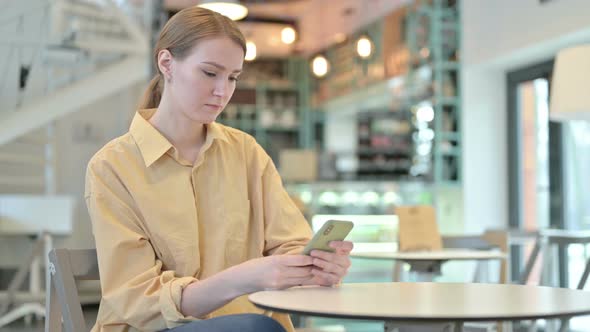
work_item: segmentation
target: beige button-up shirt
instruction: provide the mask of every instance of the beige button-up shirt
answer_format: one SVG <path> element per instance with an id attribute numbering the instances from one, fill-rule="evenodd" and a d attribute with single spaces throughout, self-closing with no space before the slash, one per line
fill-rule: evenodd
<path id="1" fill-rule="evenodd" d="M 229 267 L 251 259 L 269 255 L 299 253 L 312 235 L 307 222 L 288 196 L 273 162 L 252 137 L 238 130 L 214 123 L 207 125 L 206 141 L 195 163 L 182 159 L 174 146 L 147 121 L 154 114 L 155 109 L 139 111 L 134 117 L 129 132 L 105 145 L 90 161 L 87 170 L 85 198 L 91 218 L 97 248 L 102 296 L 97 321 L 92 331 L 112 332 L 117 331 L 158 331 L 183 324 L 197 318 L 184 316 L 179 312 L 182 289 L 191 283 L 209 277 Z M 207 316 L 209 317 L 238 313 L 262 313 L 242 296 Z M 291 331 L 292 325 L 287 315 L 272 313 L 273 317 Z"/>

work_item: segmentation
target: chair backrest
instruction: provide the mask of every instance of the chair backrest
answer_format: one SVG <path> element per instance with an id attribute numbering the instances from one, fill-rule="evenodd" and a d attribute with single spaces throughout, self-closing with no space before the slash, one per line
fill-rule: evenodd
<path id="1" fill-rule="evenodd" d="M 463 249 L 484 250 L 488 250 L 496 248 L 496 246 L 488 241 L 481 235 L 443 235 L 442 238 L 443 248 L 452 249 Z"/>
<path id="2" fill-rule="evenodd" d="M 417 205 L 413 206 L 396 206 L 395 213 L 398 218 L 398 247 L 400 251 L 431 250 L 439 250 L 443 247 L 439 230 L 436 219 L 436 211 L 434 207 L 429 205 Z"/>
<path id="3" fill-rule="evenodd" d="M 443 248 L 456 248 L 480 250 L 490 250 L 496 248 L 507 254 L 509 253 L 508 234 L 506 231 L 500 230 L 488 230 L 480 235 L 442 236 Z M 503 260 L 500 264 L 500 283 L 508 283 L 508 265 L 506 260 Z"/>
<path id="4" fill-rule="evenodd" d="M 86 326 L 76 284 L 76 280 L 99 280 L 98 263 L 95 249 L 70 250 L 66 249 L 53 249 L 49 254 L 49 262 L 47 286 L 46 313 L 45 332 L 53 332 L 62 331 L 62 317 L 64 330 L 68 332 L 77 332 L 86 330 Z"/>

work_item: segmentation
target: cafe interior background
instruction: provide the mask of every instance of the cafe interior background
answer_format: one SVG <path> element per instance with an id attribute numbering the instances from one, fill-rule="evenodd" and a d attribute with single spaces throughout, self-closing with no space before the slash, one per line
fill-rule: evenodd
<path id="1" fill-rule="evenodd" d="M 397 239 L 396 206 L 427 205 L 436 208 L 436 223 L 441 234 L 478 234 L 493 229 L 526 234 L 549 228 L 582 231 L 590 228 L 590 101 L 586 82 L 575 74 L 590 69 L 590 44 L 590 0 L 227 0 L 248 9 L 237 22 L 249 42 L 244 70 L 233 98 L 217 121 L 252 134 L 278 166 L 286 188 L 315 230 L 328 218 L 351 220 L 356 224 L 348 239 L 355 242 L 356 250 L 391 250 Z M 105 143 L 126 132 L 139 99 L 154 71 L 150 50 L 165 20 L 182 8 L 214 1 L 180 0 L 3 0 L 0 21 L 0 288 L 6 291 L 20 266 L 27 265 L 27 275 L 18 292 L 43 301 L 43 249 L 31 257 L 35 244 L 42 240 L 56 247 L 93 248 L 91 224 L 84 202 L 84 179 L 87 161 Z M 588 245 L 578 243 L 559 250 L 563 263 L 554 267 L 561 287 L 574 287 L 588 259 Z M 390 281 L 393 273 L 391 262 L 355 259 L 345 282 Z M 304 318 L 299 323 L 335 331 L 379 331 L 380 323 Z M 476 266 L 472 262 L 449 262 L 436 281 L 468 281 Z M 511 246 L 509 281 L 516 282 L 533 245 Z M 95 311 L 101 294 L 96 283 L 86 283 L 80 289 L 87 312 Z M 40 330 L 36 319 L 17 320 L 0 329 L 19 331 Z M 590 318 L 574 318 L 569 328 L 582 331 L 590 325 Z M 557 68 L 556 59 L 568 48 L 578 53 Z M 583 111 L 573 114 L 559 103 L 575 103 Z M 538 265 L 528 283 L 539 283 L 541 272 Z M 489 280 L 497 280 L 499 268 L 489 268 Z M 44 230 L 50 237 L 37 236 Z"/>

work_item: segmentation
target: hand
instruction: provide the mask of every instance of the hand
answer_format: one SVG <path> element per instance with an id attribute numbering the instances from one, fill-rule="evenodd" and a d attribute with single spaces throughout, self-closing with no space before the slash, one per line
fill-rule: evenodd
<path id="1" fill-rule="evenodd" d="M 314 277 L 310 284 L 329 286 L 340 283 L 345 275 L 346 275 L 351 264 L 349 255 L 353 247 L 353 243 L 349 241 L 333 241 L 329 243 L 330 247 L 335 249 L 335 252 L 328 252 L 320 250 L 312 250 L 310 254 L 313 259 L 313 263 L 314 267 L 311 271 Z"/>
<path id="2" fill-rule="evenodd" d="M 240 291 L 244 294 L 271 289 L 283 289 L 304 284 L 308 284 L 313 279 L 312 268 L 312 264 L 313 258 L 306 255 L 274 255 L 265 257 L 254 259 L 248 261 L 230 268 Z"/>

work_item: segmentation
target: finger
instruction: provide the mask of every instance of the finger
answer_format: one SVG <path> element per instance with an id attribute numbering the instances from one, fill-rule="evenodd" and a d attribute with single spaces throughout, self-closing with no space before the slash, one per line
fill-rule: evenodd
<path id="1" fill-rule="evenodd" d="M 330 285 L 336 284 L 340 282 L 340 277 L 331 273 L 325 272 L 317 269 L 313 269 L 311 273 L 318 277 L 328 282 L 329 286 Z"/>
<path id="2" fill-rule="evenodd" d="M 347 269 L 350 265 L 350 260 L 348 255 L 339 255 L 319 250 L 315 250 L 310 253 L 312 257 L 321 259 L 329 262 L 334 263 Z"/>
<path id="3" fill-rule="evenodd" d="M 319 276 L 315 276 L 314 274 L 314 276 L 301 284 L 303 286 L 311 285 L 318 286 L 330 286 L 332 285 L 330 281 L 323 278 Z"/>
<path id="4" fill-rule="evenodd" d="M 340 276 L 344 276 L 346 273 L 346 269 L 339 265 L 334 263 L 330 262 L 317 258 L 313 261 L 314 266 L 316 266 L 322 269 L 322 271 L 323 271 L 339 275 Z"/>
<path id="5" fill-rule="evenodd" d="M 316 285 L 324 286 L 329 286 L 329 283 L 321 278 L 317 277 L 318 276 L 313 276 L 313 277 L 308 279 L 304 281 L 299 285 L 303 286 Z"/>
<path id="6" fill-rule="evenodd" d="M 331 241 L 329 244 L 330 247 L 336 249 L 337 254 L 347 254 L 351 252 L 354 246 L 352 242 L 348 241 Z"/>
<path id="7" fill-rule="evenodd" d="M 298 277 L 288 278 L 284 280 L 284 288 L 303 285 L 312 285 L 317 284 L 313 282 L 314 277 L 315 276 L 312 275 L 305 277 Z"/>
<path id="8" fill-rule="evenodd" d="M 295 277 L 307 277 L 311 276 L 312 265 L 308 265 L 310 266 L 300 267 L 287 267 L 284 271 L 284 276 L 288 278 Z"/>
<path id="9" fill-rule="evenodd" d="M 313 258 L 307 255 L 281 255 L 276 257 L 280 258 L 280 262 L 284 265 L 291 266 L 303 266 L 312 265 Z"/>
<path id="10" fill-rule="evenodd" d="M 320 258 L 327 261 L 333 261 L 336 255 L 337 254 L 329 252 L 321 250 L 312 250 L 310 254 L 311 257 L 315 257 Z"/>

